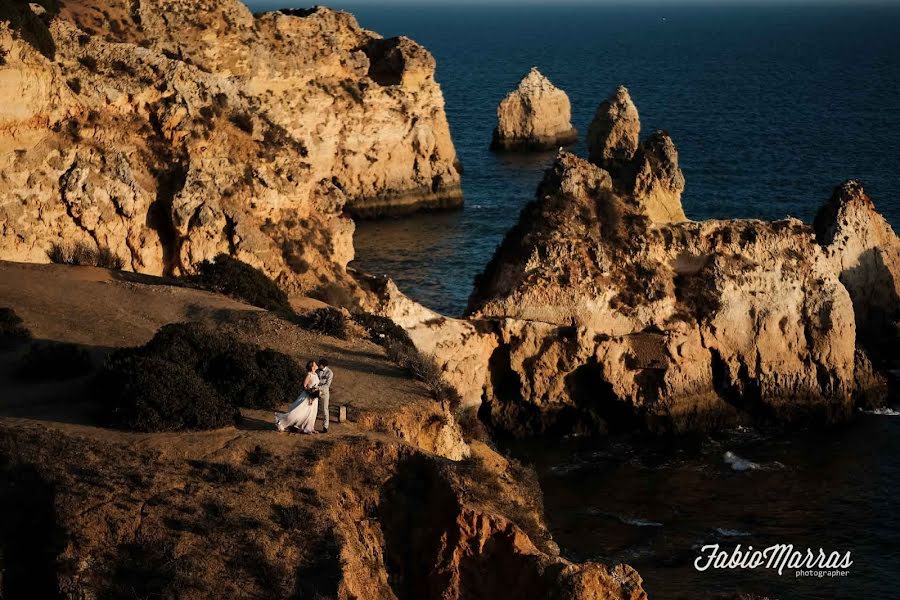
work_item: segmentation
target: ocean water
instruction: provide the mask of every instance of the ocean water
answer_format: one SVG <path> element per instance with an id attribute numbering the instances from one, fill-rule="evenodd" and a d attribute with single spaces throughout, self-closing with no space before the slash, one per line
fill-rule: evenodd
<path id="1" fill-rule="evenodd" d="M 896 500 L 900 483 L 900 416 L 865 414 L 849 425 L 831 431 L 785 435 L 762 435 L 752 430 L 727 431 L 717 435 L 673 440 L 571 439 L 551 444 L 520 443 L 511 450 L 538 469 L 548 518 L 556 541 L 568 557 L 577 560 L 593 559 L 606 563 L 626 562 L 639 571 L 651 600 L 732 598 L 739 593 L 782 600 L 897 598 L 900 573 L 900 518 Z M 762 549 L 779 544 L 792 544 L 800 551 L 850 552 L 853 563 L 845 577 L 796 577 L 796 570 L 745 569 L 695 570 L 694 562 L 707 544 L 729 552 L 736 547 Z M 725 461 L 727 451 L 755 466 L 746 470 L 736 470 Z"/>
<path id="2" fill-rule="evenodd" d="M 837 184 L 848 178 L 862 179 L 880 211 L 900 230 L 900 6 L 727 6 L 657 7 L 528 5 L 524 6 L 430 5 L 425 1 L 420 5 L 348 5 L 363 26 L 388 36 L 405 34 L 425 45 L 435 55 L 454 142 L 464 167 L 465 208 L 457 212 L 359 224 L 355 242 L 359 268 L 389 275 L 413 298 L 448 315 L 463 313 L 473 281 L 534 191 L 554 153 L 524 156 L 496 155 L 488 150 L 499 101 L 533 65 L 570 95 L 574 124 L 583 135 L 597 105 L 621 82 L 628 86 L 641 115 L 643 133 L 665 128 L 674 138 L 688 185 L 682 201 L 689 218 L 780 218 L 790 215 L 809 221 Z M 585 157 L 583 141 L 571 149 Z"/>

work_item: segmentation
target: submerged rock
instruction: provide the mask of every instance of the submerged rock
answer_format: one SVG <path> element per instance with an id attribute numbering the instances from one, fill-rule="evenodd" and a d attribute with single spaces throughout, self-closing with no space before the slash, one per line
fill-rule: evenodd
<path id="1" fill-rule="evenodd" d="M 577 130 L 571 125 L 571 107 L 569 99 L 565 92 L 554 86 L 538 69 L 533 67 L 530 71 L 520 82 L 517 88 L 503 99 L 497 108 L 498 124 L 494 131 L 491 147 L 494 150 L 516 150 L 521 151 L 554 149 L 574 143 L 577 139 Z"/>
<path id="2" fill-rule="evenodd" d="M 494 425 L 517 434 L 641 428 L 670 431 L 703 429 L 748 421 L 832 421 L 848 417 L 863 394 L 871 404 L 880 388 L 856 345 L 857 327 L 851 296 L 830 256 L 822 249 L 812 228 L 793 218 L 774 222 L 743 220 L 669 223 L 652 216 L 660 205 L 622 192 L 601 168 L 562 152 L 539 188 L 537 200 L 528 205 L 475 285 L 469 308 L 471 319 L 494 321 L 500 341 L 490 360 L 485 411 Z M 645 146 L 663 150 L 648 153 L 657 164 L 666 162 L 666 138 L 659 134 Z M 897 237 L 883 230 L 884 247 L 892 247 Z M 670 174 L 668 191 L 676 191 L 678 178 L 670 169 Z M 887 289 L 886 308 L 898 308 Z M 873 224 L 882 223 L 873 210 L 866 215 Z M 846 216 L 852 205 L 841 204 Z"/>

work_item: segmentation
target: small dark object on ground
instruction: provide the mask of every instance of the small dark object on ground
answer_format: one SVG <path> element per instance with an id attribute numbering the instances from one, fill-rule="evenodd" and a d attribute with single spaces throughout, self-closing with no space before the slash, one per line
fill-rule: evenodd
<path id="1" fill-rule="evenodd" d="M 32 344 L 28 352 L 20 358 L 17 364 L 15 373 L 18 378 L 29 381 L 62 381 L 72 379 L 86 375 L 93 371 L 94 365 L 89 353 L 82 348 L 74 344 L 46 341 L 40 341 Z"/>
<path id="2" fill-rule="evenodd" d="M 24 326 L 21 318 L 11 308 L 0 308 L 0 350 L 13 348 L 31 339 L 31 332 Z"/>
<path id="3" fill-rule="evenodd" d="M 78 242 L 72 245 L 59 243 L 53 244 L 47 254 L 52 262 L 59 264 L 100 267 L 115 270 L 123 270 L 126 261 L 106 247 L 93 247 L 85 243 Z"/>
<path id="4" fill-rule="evenodd" d="M 274 281 L 261 271 L 235 258 L 225 254 L 220 254 L 211 262 L 206 260 L 198 266 L 198 274 L 189 278 L 190 281 L 201 288 L 216 292 L 267 310 L 279 312 L 292 312 L 287 295 Z"/>

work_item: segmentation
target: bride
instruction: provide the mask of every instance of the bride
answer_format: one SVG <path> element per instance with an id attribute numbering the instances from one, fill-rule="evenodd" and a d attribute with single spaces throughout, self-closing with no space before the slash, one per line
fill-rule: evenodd
<path id="1" fill-rule="evenodd" d="M 307 374 L 303 383 L 303 390 L 298 398 L 291 406 L 287 413 L 275 413 L 275 424 L 278 431 L 282 432 L 291 427 L 297 427 L 302 433 L 311 434 L 317 433 L 314 428 L 318 410 L 318 400 L 319 392 L 318 387 L 320 382 L 316 372 L 318 367 L 315 361 L 310 360 L 306 366 Z"/>

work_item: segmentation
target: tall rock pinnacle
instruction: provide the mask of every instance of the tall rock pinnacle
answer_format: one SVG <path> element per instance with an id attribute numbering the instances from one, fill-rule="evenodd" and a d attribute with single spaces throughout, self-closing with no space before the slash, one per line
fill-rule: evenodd
<path id="1" fill-rule="evenodd" d="M 625 86 L 619 86 L 613 95 L 599 105 L 588 130 L 589 161 L 608 170 L 613 171 L 633 158 L 639 146 L 640 121 L 638 112 Z"/>

